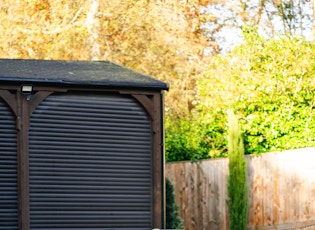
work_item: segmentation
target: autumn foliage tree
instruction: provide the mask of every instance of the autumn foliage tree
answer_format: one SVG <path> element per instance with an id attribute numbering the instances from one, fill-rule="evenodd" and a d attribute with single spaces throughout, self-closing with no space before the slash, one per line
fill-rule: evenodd
<path id="1" fill-rule="evenodd" d="M 184 1 L 180 0 L 175 1 L 119 0 L 76 0 L 72 1 L 54 0 L 35 0 L 23 1 L 3 0 L 0 5 L 1 24 L 0 29 L 2 33 L 0 40 L 0 58 L 9 58 L 53 59 L 74 60 L 109 60 L 123 65 L 168 82 L 172 85 L 171 89 L 166 98 L 167 104 L 172 104 L 171 111 L 180 116 L 187 114 L 194 106 L 196 99 L 196 79 L 206 68 L 204 49 L 210 45 L 199 26 L 206 20 L 205 15 L 200 13 L 200 4 L 208 4 L 205 0 Z"/>

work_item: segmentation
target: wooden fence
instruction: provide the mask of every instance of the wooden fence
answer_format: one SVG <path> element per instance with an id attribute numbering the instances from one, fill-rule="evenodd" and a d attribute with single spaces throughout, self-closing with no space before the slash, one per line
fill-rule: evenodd
<path id="1" fill-rule="evenodd" d="M 276 153 L 268 153 L 257 156 L 246 156 L 247 162 L 247 177 L 249 189 L 249 202 L 248 225 L 248 229 L 315 229 L 315 148 L 307 148 Z M 192 163 L 186 162 L 166 163 L 166 175 L 171 181 L 175 189 L 176 201 L 180 209 L 180 214 L 184 222 L 185 230 L 224 230 L 229 228 L 228 217 L 228 211 L 226 203 L 227 195 L 227 190 L 226 185 L 228 173 L 228 159 L 215 159 L 211 160 L 204 160 Z"/>

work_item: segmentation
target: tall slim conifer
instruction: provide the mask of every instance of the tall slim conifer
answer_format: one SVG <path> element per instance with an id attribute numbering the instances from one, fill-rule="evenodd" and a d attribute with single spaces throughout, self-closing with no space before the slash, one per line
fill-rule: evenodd
<path id="1" fill-rule="evenodd" d="M 229 110 L 228 113 L 228 123 L 229 127 L 228 138 L 228 147 L 229 169 L 228 186 L 227 184 L 228 193 L 228 197 L 227 204 L 229 209 L 230 227 L 231 230 L 245 230 L 247 221 L 248 201 L 248 189 L 246 181 L 246 168 L 247 164 L 244 155 L 244 148 L 242 134 L 239 126 L 238 121 L 233 111 Z"/>

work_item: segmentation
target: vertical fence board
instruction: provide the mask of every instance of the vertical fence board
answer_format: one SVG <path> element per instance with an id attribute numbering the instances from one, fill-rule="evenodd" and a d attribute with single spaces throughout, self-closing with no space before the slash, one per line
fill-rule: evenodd
<path id="1" fill-rule="evenodd" d="M 275 160 L 270 163 L 273 163 L 273 167 L 275 168 L 273 175 L 273 198 L 272 203 L 273 201 L 272 209 L 273 215 L 273 219 L 271 222 L 272 225 L 275 225 L 276 223 L 280 223 L 280 178 L 279 167 L 277 167 L 278 160 L 277 155 L 275 155 L 274 159 Z"/>
<path id="2" fill-rule="evenodd" d="M 249 191 L 248 194 L 249 199 L 249 203 L 253 205 L 249 205 L 248 210 L 248 219 L 247 224 L 251 226 L 254 226 L 255 224 L 254 220 L 255 214 L 255 208 L 253 204 L 254 204 L 254 192 L 253 192 L 255 187 L 253 182 L 254 180 L 254 170 L 253 165 L 252 163 L 251 165 L 249 160 L 247 163 L 247 179 Z"/>
<path id="3" fill-rule="evenodd" d="M 308 229 L 315 229 L 315 148 L 307 148 L 296 150 L 286 151 L 278 153 L 269 153 L 256 156 L 246 156 L 247 162 L 247 178 L 249 191 L 248 195 L 249 201 L 248 219 L 247 221 L 249 229 L 296 229 L 311 225 Z M 185 230 L 224 230 L 229 229 L 228 210 L 226 203 L 227 193 L 228 159 L 215 159 L 195 162 L 178 162 L 166 164 L 166 176 L 170 179 L 173 184 L 175 189 L 176 201 L 180 209 L 180 214 L 184 221 Z"/>

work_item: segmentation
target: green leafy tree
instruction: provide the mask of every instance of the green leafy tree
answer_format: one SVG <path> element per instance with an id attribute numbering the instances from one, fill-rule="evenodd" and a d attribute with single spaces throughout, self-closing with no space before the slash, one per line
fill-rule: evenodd
<path id="1" fill-rule="evenodd" d="M 228 186 L 227 184 L 228 192 L 228 198 L 227 202 L 229 210 L 230 226 L 230 230 L 245 230 L 247 221 L 248 199 L 248 190 L 246 182 L 246 161 L 244 157 L 244 149 L 242 136 L 238 121 L 233 111 L 229 110 L 228 113 L 228 123 L 229 129 L 228 134 L 228 151 L 229 167 Z"/>
<path id="2" fill-rule="evenodd" d="M 244 27 L 243 33 L 246 41 L 229 54 L 215 56 L 210 63 L 207 73 L 197 79 L 198 103 L 189 117 L 178 117 L 172 120 L 166 116 L 166 159 L 170 161 L 181 160 L 191 160 L 227 156 L 227 135 L 225 110 L 232 108 L 238 113 L 239 121 L 243 128 L 245 154 L 254 154 L 315 146 L 315 123 L 313 118 L 315 114 L 315 57 L 315 44 L 300 38 L 282 37 L 278 39 L 266 39 L 257 35 L 257 27 Z"/>

